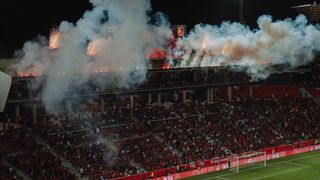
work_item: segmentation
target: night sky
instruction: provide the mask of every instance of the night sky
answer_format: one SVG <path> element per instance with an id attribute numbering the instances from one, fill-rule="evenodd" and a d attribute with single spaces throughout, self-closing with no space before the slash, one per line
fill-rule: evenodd
<path id="1" fill-rule="evenodd" d="M 25 41 L 34 39 L 39 35 L 47 36 L 52 28 L 59 25 L 61 21 L 66 20 L 72 22 L 76 22 L 82 15 L 85 11 L 91 8 L 90 3 L 86 0 L 56 0 L 52 1 L 38 0 L 0 0 L 0 58 L 8 57 L 12 57 L 15 51 L 21 48 Z M 186 24 L 190 30 L 194 25 L 199 23 L 212 24 L 219 24 L 223 21 L 227 20 L 232 21 L 239 21 L 239 0 L 151 0 L 153 9 L 153 12 L 161 11 L 167 16 L 171 24 Z M 250 27 L 255 28 L 257 18 L 265 13 L 271 15 L 276 19 L 283 19 L 287 17 L 293 18 L 298 15 L 294 10 L 290 9 L 291 6 L 314 2 L 311 0 L 244 0 L 244 20 Z"/>

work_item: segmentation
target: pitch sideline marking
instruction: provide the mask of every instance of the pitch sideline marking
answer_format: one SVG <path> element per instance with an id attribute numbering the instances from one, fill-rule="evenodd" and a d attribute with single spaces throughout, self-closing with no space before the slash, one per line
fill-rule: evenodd
<path id="1" fill-rule="evenodd" d="M 307 167 L 303 167 L 289 170 L 280 172 L 278 173 L 276 173 L 268 175 L 253 179 L 251 180 L 258 180 L 263 179 L 269 177 L 280 175 L 285 174 L 291 172 L 297 171 L 311 167 L 309 166 L 305 166 Z"/>
<path id="2" fill-rule="evenodd" d="M 317 154 L 313 155 L 305 156 L 298 158 L 293 159 L 285 161 L 284 161 L 273 163 L 272 162 L 269 166 L 268 164 L 267 167 L 270 166 L 286 163 L 291 163 L 297 165 L 304 166 L 303 169 L 310 167 L 311 166 L 304 165 L 297 163 L 292 163 L 292 161 L 294 161 L 304 159 L 308 159 L 312 157 L 316 157 L 320 155 L 320 154 Z M 228 175 L 235 174 L 235 172 L 232 172 L 230 173 L 218 176 L 206 178 L 202 179 L 204 180 L 217 179 L 221 179 L 221 177 L 230 176 Z M 259 169 L 263 167 L 256 167 L 257 168 L 252 168 L 241 171 L 240 173 L 245 172 L 250 170 Z M 316 151 L 312 151 L 310 152 L 314 152 Z M 266 166 L 262 166 L 264 167 Z"/>
<path id="3" fill-rule="evenodd" d="M 303 167 L 311 167 L 309 165 L 298 163 L 291 162 L 287 162 L 287 164 L 297 165 Z"/>
<path id="4" fill-rule="evenodd" d="M 219 177 L 218 175 L 217 179 L 227 180 L 231 180 L 230 179 L 223 177 Z"/>

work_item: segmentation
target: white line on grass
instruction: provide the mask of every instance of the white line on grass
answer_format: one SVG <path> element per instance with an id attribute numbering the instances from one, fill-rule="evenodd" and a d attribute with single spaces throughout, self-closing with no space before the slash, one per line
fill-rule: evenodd
<path id="1" fill-rule="evenodd" d="M 290 162 L 285 162 L 288 164 L 297 165 L 303 167 L 311 167 L 305 164 L 298 163 Z"/>
<path id="2" fill-rule="evenodd" d="M 273 163 L 272 162 L 269 166 L 268 163 L 266 167 L 280 164 L 287 163 L 296 165 L 303 166 L 302 168 L 304 169 L 309 167 L 311 167 L 303 164 L 295 163 L 293 163 L 293 161 L 305 159 L 308 159 L 312 157 L 316 157 L 320 155 L 320 154 L 316 154 L 314 155 L 304 156 L 302 157 L 280 162 Z M 236 173 L 234 172 L 232 172 L 230 173 L 218 176 L 213 177 L 205 178 L 202 180 L 218 179 L 222 179 L 222 177 L 228 176 Z M 242 173 L 250 170 L 259 169 L 264 167 L 266 166 L 262 166 L 262 167 L 249 168 L 239 172 L 240 173 Z M 277 159 L 272 159 L 275 160 Z M 297 170 L 296 168 L 295 170 Z M 227 179 L 226 177 L 225 179 Z"/>
<path id="3" fill-rule="evenodd" d="M 204 180 L 217 179 L 221 179 L 225 176 L 229 176 L 228 175 L 234 174 L 234 172 L 230 172 L 230 173 L 218 176 L 206 178 L 202 179 Z M 226 179 L 228 178 L 223 178 Z"/>
<path id="4" fill-rule="evenodd" d="M 305 166 L 307 167 L 303 167 L 289 170 L 280 172 L 278 173 L 276 173 L 264 176 L 253 179 L 251 180 L 258 180 L 270 177 L 284 174 L 292 172 L 297 171 L 311 167 L 309 166 Z"/>
<path id="5" fill-rule="evenodd" d="M 216 179 L 229 180 L 230 180 L 230 179 L 222 177 L 218 177 L 220 176 L 216 177 Z"/>

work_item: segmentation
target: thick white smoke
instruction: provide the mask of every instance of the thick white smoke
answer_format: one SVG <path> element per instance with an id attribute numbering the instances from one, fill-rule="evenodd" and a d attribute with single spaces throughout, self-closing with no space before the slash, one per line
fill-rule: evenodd
<path id="1" fill-rule="evenodd" d="M 257 20 L 260 29 L 250 30 L 250 28 L 238 23 L 223 22 L 220 26 L 202 25 L 197 25 L 189 35 L 178 42 L 179 48 L 183 48 L 188 52 L 184 57 L 182 62 L 179 66 L 183 67 L 235 65 L 236 70 L 245 70 L 251 76 L 253 80 L 263 79 L 269 76 L 276 68 L 280 66 L 285 69 L 291 69 L 308 63 L 313 60 L 314 56 L 320 49 L 320 43 L 318 40 L 320 37 L 320 31 L 316 26 L 308 24 L 306 17 L 300 14 L 295 20 L 289 19 L 281 21 L 272 21 L 272 17 L 264 15 Z"/>
<path id="2" fill-rule="evenodd" d="M 82 91 L 90 79 L 94 79 L 94 73 L 98 69 L 104 67 L 110 71 L 116 72 L 117 86 L 122 87 L 129 87 L 130 85 L 144 82 L 147 69 L 147 62 L 145 56 L 146 49 L 152 47 L 162 47 L 171 36 L 171 31 L 168 24 L 163 18 L 158 19 L 157 25 L 150 24 L 150 17 L 147 15 L 151 8 L 149 0 L 90 0 L 93 7 L 92 11 L 87 11 L 79 21 L 74 24 L 69 22 L 62 22 L 59 27 L 59 47 L 52 51 L 45 42 L 28 42 L 24 45 L 23 52 L 24 55 L 18 67 L 18 72 L 32 71 L 37 74 L 48 75 L 45 82 L 39 82 L 44 88 L 42 95 L 46 109 L 51 112 L 55 112 L 64 103 L 63 98 L 71 93 Z M 93 56 L 87 56 L 87 48 L 88 42 L 95 42 L 97 47 Z M 95 80 L 96 86 L 100 88 L 105 88 L 108 84 L 107 80 Z M 112 27 L 115 29 L 111 34 L 106 35 L 107 27 Z M 108 41 L 107 37 L 113 41 Z"/>
<path id="3" fill-rule="evenodd" d="M 23 56 L 18 67 L 18 72 L 29 71 L 49 76 L 45 82 L 39 81 L 39 85 L 44 86 L 44 90 L 41 94 L 48 111 L 55 111 L 63 102 L 63 98 L 69 94 L 82 91 L 92 79 L 97 87 L 103 88 L 114 82 L 120 87 L 129 87 L 144 81 L 147 69 L 147 62 L 145 56 L 146 49 L 163 46 L 171 36 L 169 25 L 162 16 L 157 16 L 157 25 L 151 25 L 148 13 L 151 9 L 149 0 L 90 0 L 93 7 L 92 11 L 87 11 L 79 21 L 74 24 L 69 22 L 62 22 L 57 30 L 60 34 L 55 38 L 56 45 L 49 48 L 46 41 L 27 42 L 23 49 Z M 220 26 L 202 25 L 197 25 L 188 36 L 178 41 L 178 47 L 183 49 L 187 52 L 178 67 L 219 66 L 231 66 L 237 70 L 245 71 L 251 76 L 253 80 L 264 79 L 280 67 L 284 69 L 291 69 L 309 63 L 320 50 L 320 32 L 316 25 L 309 25 L 304 15 L 299 15 L 295 20 L 289 19 L 281 21 L 273 21 L 271 17 L 265 15 L 258 19 L 259 29 L 252 30 L 248 27 L 238 23 L 223 22 Z M 100 71 L 113 71 L 114 78 L 105 79 L 96 79 L 93 72 Z M 107 32 L 109 28 L 113 29 L 111 33 Z"/>

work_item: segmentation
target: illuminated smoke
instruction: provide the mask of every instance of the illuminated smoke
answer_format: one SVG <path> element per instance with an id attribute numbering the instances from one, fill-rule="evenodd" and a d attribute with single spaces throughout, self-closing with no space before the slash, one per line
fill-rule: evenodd
<path id="1" fill-rule="evenodd" d="M 75 24 L 68 22 L 61 22 L 59 28 L 51 33 L 48 47 L 47 43 L 37 42 L 26 42 L 22 50 L 24 55 L 18 67 L 18 72 L 37 72 L 38 74 L 47 75 L 46 81 L 37 83 L 45 87 L 41 94 L 47 111 L 53 112 L 57 111 L 65 103 L 63 98 L 71 94 L 76 94 L 85 89 L 89 81 L 99 89 L 103 89 L 112 83 L 118 87 L 129 87 L 141 83 L 145 80 L 147 68 L 147 60 L 145 59 L 144 52 L 148 48 L 162 47 L 171 36 L 171 31 L 167 22 L 162 16 L 157 16 L 156 25 L 150 24 L 150 18 L 147 14 L 151 9 L 149 0 L 90 0 L 93 7 L 92 10 L 85 12 L 83 16 Z M 97 72 L 106 72 L 113 71 L 114 77 L 108 80 L 104 79 L 95 78 Z M 117 29 L 106 36 L 109 27 L 114 27 L 115 24 Z M 112 39 L 112 43 L 108 40 L 108 36 Z"/>
<path id="2" fill-rule="evenodd" d="M 107 48 L 107 44 L 108 45 L 113 42 L 112 41 L 111 37 L 106 38 L 102 37 L 100 38 L 98 38 L 89 42 L 87 49 L 87 55 L 93 57 L 91 56 L 95 56 L 97 53 L 101 53 L 105 47 L 106 48 Z"/>
<path id="3" fill-rule="evenodd" d="M 88 44 L 87 51 L 87 55 L 90 56 L 95 56 L 97 51 L 98 46 L 98 42 L 96 41 L 92 41 Z"/>
<path id="4" fill-rule="evenodd" d="M 320 49 L 320 43 L 318 40 L 320 37 L 320 32 L 317 26 L 311 25 L 307 23 L 307 19 L 303 15 L 299 15 L 295 20 L 289 19 L 281 21 L 272 21 L 272 17 L 264 15 L 258 19 L 259 29 L 251 30 L 242 24 L 225 22 L 219 26 L 203 25 L 197 25 L 189 35 L 178 42 L 179 48 L 183 48 L 188 52 L 194 52 L 185 55 L 180 67 L 217 66 L 232 66 L 239 70 L 244 70 L 255 80 L 267 78 L 271 73 L 277 70 L 275 67 L 281 66 L 282 70 L 292 69 L 311 62 Z"/>
<path id="5" fill-rule="evenodd" d="M 163 47 L 171 36 L 169 25 L 162 16 L 157 16 L 156 25 L 149 24 L 150 18 L 147 14 L 151 9 L 149 0 L 90 0 L 93 9 L 84 13 L 83 17 L 74 24 L 69 22 L 62 22 L 58 28 L 52 32 L 49 44 L 45 40 L 24 43 L 23 52 L 24 56 L 16 70 L 22 74 L 47 75 L 47 81 L 38 83 L 44 86 L 44 90 L 41 94 L 48 111 L 55 111 L 64 103 L 63 98 L 70 94 L 75 94 L 85 88 L 89 80 L 94 83 L 97 88 L 102 89 L 113 83 L 118 87 L 129 87 L 141 83 L 145 80 L 148 62 L 145 57 L 147 49 Z M 231 66 L 245 71 L 255 80 L 266 78 L 280 66 L 284 69 L 291 69 L 311 62 L 320 47 L 320 33 L 317 26 L 309 25 L 305 17 L 301 15 L 294 20 L 288 19 L 281 21 L 272 21 L 271 16 L 261 16 L 258 20 L 259 28 L 255 30 L 238 23 L 223 22 L 220 26 L 202 25 L 197 25 L 188 36 L 178 41 L 177 48 L 182 49 L 186 52 L 179 67 Z M 97 73 L 114 71 L 114 78 L 100 80 L 94 77 Z M 116 29 L 108 32 L 109 27 L 116 27 Z"/>
<path id="6" fill-rule="evenodd" d="M 229 43 L 228 42 L 225 46 L 224 44 L 223 50 L 222 48 L 221 54 L 224 55 L 228 53 L 229 51 L 230 53 L 231 47 Z"/>
<path id="7" fill-rule="evenodd" d="M 51 50 L 55 50 L 59 48 L 60 48 L 61 44 L 61 37 L 62 39 L 61 35 L 62 36 L 59 30 L 57 29 L 53 29 L 51 33 L 50 32 L 49 43 L 49 47 Z"/>

